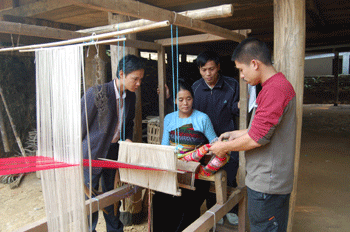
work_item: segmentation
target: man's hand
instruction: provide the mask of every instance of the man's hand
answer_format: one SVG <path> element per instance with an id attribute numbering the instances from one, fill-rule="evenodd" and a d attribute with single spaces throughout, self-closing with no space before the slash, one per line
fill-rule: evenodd
<path id="1" fill-rule="evenodd" d="M 211 151 L 217 156 L 220 158 L 226 157 L 224 156 L 230 151 L 228 150 L 227 149 L 227 142 L 218 141 L 214 143 L 209 149 L 209 151 Z"/>
<path id="2" fill-rule="evenodd" d="M 165 83 L 165 93 L 166 99 L 169 99 L 170 95 L 170 92 L 168 87 Z M 160 91 L 159 86 L 157 89 L 157 93 L 159 96 Z"/>
<path id="3" fill-rule="evenodd" d="M 218 140 L 218 141 L 222 141 L 226 140 L 230 141 L 235 139 L 245 134 L 246 132 L 247 134 L 247 130 L 234 130 L 236 131 L 226 132 L 220 135 L 219 139 Z"/>

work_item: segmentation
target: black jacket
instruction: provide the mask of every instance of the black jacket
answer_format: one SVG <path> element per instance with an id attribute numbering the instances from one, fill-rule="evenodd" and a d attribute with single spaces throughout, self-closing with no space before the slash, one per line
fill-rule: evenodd
<path id="1" fill-rule="evenodd" d="M 233 78 L 225 76 L 220 75 L 217 83 L 212 90 L 205 82 L 203 78 L 196 81 L 192 86 L 194 94 L 194 99 L 193 108 L 205 113 L 208 115 L 214 127 L 215 132 L 219 136 L 223 133 L 228 131 L 232 131 L 236 129 L 235 121 L 235 117 L 239 115 L 238 103 L 239 99 L 239 83 Z"/>
<path id="2" fill-rule="evenodd" d="M 90 87 L 86 93 L 87 111 L 88 124 L 91 149 L 91 155 L 93 160 L 100 158 L 106 158 L 108 150 L 114 135 L 118 118 L 116 106 L 116 98 L 113 81 L 104 84 L 97 87 L 100 91 L 103 85 L 105 92 L 104 96 L 107 98 L 104 110 L 101 114 L 101 107 L 96 101 L 96 94 L 97 90 L 96 87 Z M 132 140 L 135 111 L 135 93 L 126 91 L 125 106 L 125 139 L 129 139 Z M 82 119 L 82 146 L 84 159 L 88 159 L 88 151 L 87 130 L 86 123 L 84 97 L 81 98 Z M 122 133 L 124 131 L 122 126 Z"/>

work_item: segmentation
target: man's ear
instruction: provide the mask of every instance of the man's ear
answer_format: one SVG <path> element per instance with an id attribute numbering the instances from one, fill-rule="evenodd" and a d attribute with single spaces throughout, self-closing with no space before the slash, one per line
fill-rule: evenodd
<path id="1" fill-rule="evenodd" d="M 220 71 L 220 63 L 216 66 L 218 67 L 218 71 Z"/>
<path id="2" fill-rule="evenodd" d="M 119 77 L 122 78 L 123 78 L 124 75 L 123 70 L 120 70 L 119 73 Z"/>
<path id="3" fill-rule="evenodd" d="M 260 65 L 260 61 L 255 59 L 253 59 L 252 61 L 251 59 L 251 64 L 254 69 L 257 70 L 258 70 Z"/>

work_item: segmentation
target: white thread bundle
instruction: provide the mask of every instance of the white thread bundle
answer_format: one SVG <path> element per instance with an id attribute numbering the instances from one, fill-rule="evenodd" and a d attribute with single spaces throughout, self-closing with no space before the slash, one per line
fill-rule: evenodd
<path id="1" fill-rule="evenodd" d="M 35 53 L 36 59 L 37 115 L 38 147 L 38 152 L 40 156 L 52 157 L 55 161 L 59 161 L 71 164 L 80 164 L 73 167 L 48 170 L 42 172 L 42 184 L 46 210 L 48 229 L 50 231 L 87 231 L 87 218 L 85 210 L 85 201 L 83 187 L 81 139 L 81 107 L 80 102 L 82 65 L 83 55 L 82 46 L 66 46 L 64 47 L 37 50 Z"/>
<path id="2" fill-rule="evenodd" d="M 176 171 L 177 157 L 174 152 L 174 147 L 170 146 L 139 143 L 133 143 L 121 141 L 119 149 L 118 161 L 126 163 L 133 164 L 162 169 Z M 156 171 L 125 169 L 119 169 L 121 181 L 133 184 L 154 190 L 178 196 L 182 194 L 178 188 L 177 173 L 170 171 Z"/>

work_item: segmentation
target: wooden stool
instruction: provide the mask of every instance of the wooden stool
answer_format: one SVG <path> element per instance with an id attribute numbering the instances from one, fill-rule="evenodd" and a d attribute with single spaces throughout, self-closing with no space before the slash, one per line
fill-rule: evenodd
<path id="1" fill-rule="evenodd" d="M 204 180 L 206 181 L 210 181 L 215 184 L 214 185 L 216 196 L 217 204 L 224 204 L 227 200 L 227 193 L 228 195 L 227 188 L 227 174 L 225 170 L 220 169 L 218 172 L 213 175 L 209 177 L 201 176 L 203 175 L 198 175 L 198 179 Z M 212 188 L 211 191 L 213 191 Z"/>

